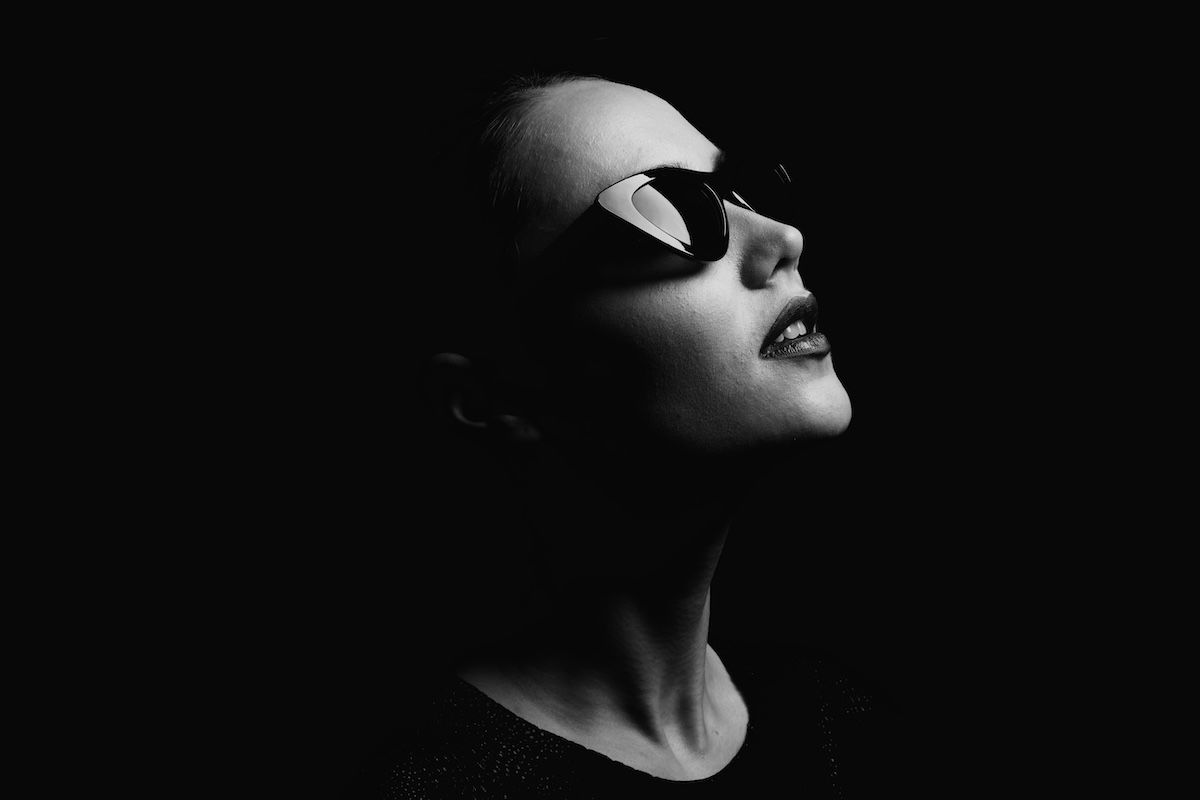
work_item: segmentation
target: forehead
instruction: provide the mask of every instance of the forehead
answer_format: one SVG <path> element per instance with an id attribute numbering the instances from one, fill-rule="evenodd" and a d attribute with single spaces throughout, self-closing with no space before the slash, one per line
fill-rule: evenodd
<path id="1" fill-rule="evenodd" d="M 531 221 L 518 237 L 523 255 L 535 256 L 592 203 L 599 191 L 630 174 L 668 164 L 703 171 L 712 170 L 720 150 L 662 98 L 633 87 L 590 79 L 552 88 L 536 102 L 529 115 L 529 133 L 520 152 L 523 190 L 535 201 Z"/>

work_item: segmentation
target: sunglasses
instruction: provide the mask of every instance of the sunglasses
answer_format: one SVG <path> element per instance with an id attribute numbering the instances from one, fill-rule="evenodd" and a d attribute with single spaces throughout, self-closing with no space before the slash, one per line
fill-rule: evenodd
<path id="1" fill-rule="evenodd" d="M 799 206 L 793 182 L 786 168 L 778 163 L 758 165 L 722 161 L 715 172 L 703 172 L 674 167 L 660 167 L 626 177 L 601 191 L 592 205 L 537 261 L 557 261 L 569 251 L 576 253 L 583 247 L 593 257 L 603 257 L 603 242 L 618 243 L 622 237 L 614 237 L 613 221 L 617 221 L 632 238 L 659 250 L 663 248 L 692 261 L 709 262 L 721 259 L 727 252 L 729 241 L 729 224 L 724 200 L 745 209 L 789 224 L 795 224 Z M 622 244 L 633 242 L 627 236 Z"/>

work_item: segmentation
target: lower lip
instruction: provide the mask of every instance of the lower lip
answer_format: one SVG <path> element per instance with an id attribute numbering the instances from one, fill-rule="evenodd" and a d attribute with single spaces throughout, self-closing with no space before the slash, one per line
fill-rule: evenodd
<path id="1" fill-rule="evenodd" d="M 828 354 L 831 349 L 830 344 L 824 333 L 814 332 L 777 344 L 773 343 L 767 350 L 762 353 L 761 357 L 768 359 L 813 357 L 817 359 Z"/>

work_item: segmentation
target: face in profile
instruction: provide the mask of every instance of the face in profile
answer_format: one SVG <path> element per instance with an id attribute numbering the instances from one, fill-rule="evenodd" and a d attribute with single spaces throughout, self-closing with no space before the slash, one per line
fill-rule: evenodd
<path id="1" fill-rule="evenodd" d="M 666 165 L 701 172 L 714 172 L 725 155 L 664 100 L 635 87 L 588 79 L 555 86 L 537 100 L 528 111 L 527 132 L 514 149 L 531 221 L 517 234 L 523 278 L 549 288 L 538 295 L 540 304 L 553 306 L 556 339 L 550 383 L 558 388 L 555 405 L 561 429 L 594 442 L 616 445 L 625 437 L 644 437 L 695 453 L 724 453 L 835 435 L 847 428 L 851 414 L 849 398 L 835 372 L 827 343 L 816 330 L 815 303 L 801 276 L 802 234 L 797 228 L 724 198 L 728 229 L 728 249 L 715 261 L 689 259 L 667 247 L 596 247 L 604 264 L 583 266 L 581 259 L 563 258 L 542 272 L 541 256 L 591 208 L 599 192 L 629 176 Z M 554 286 L 573 284 L 566 271 L 590 269 L 600 276 L 581 290 L 554 294 Z"/>

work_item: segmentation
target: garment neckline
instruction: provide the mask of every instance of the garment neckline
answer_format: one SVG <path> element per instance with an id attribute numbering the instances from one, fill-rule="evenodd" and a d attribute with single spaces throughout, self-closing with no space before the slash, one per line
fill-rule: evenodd
<path id="1" fill-rule="evenodd" d="M 749 745 L 753 726 L 752 720 L 747 720 L 746 733 L 741 745 L 730 760 L 718 771 L 705 777 L 689 780 L 676 780 L 655 775 L 615 759 L 605 754 L 540 727 L 516 714 L 489 696 L 483 691 L 455 673 L 454 678 L 460 688 L 464 687 L 488 706 L 511 720 L 515 720 L 518 725 L 536 732 L 540 735 L 549 737 L 586 756 L 601 759 L 625 772 L 637 777 L 669 785 L 689 786 L 716 781 L 740 764 L 744 759 L 743 755 Z"/>

